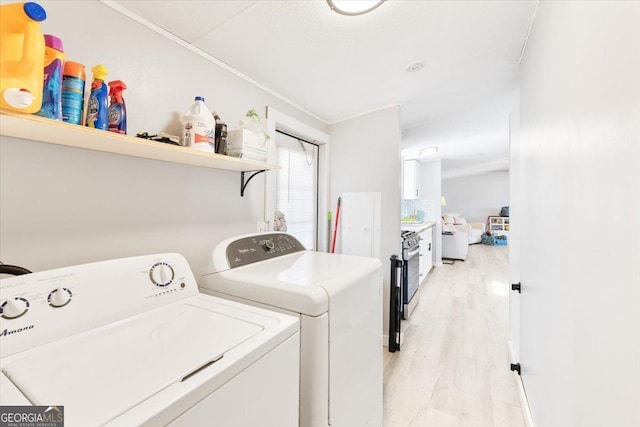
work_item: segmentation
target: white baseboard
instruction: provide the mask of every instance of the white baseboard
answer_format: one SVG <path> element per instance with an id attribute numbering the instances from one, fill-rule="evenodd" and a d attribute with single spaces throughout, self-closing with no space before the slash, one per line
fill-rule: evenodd
<path id="1" fill-rule="evenodd" d="M 442 261 L 436 261 L 434 264 L 435 267 L 442 267 L 443 265 Z"/>
<path id="2" fill-rule="evenodd" d="M 521 403 L 522 412 L 525 423 L 527 427 L 535 427 L 524 387 L 521 376 L 514 372 L 513 374 L 516 379 L 519 395 Z M 509 339 L 509 346 L 510 358 L 513 363 L 518 363 L 515 357 L 515 353 L 513 347 L 513 342 Z"/>

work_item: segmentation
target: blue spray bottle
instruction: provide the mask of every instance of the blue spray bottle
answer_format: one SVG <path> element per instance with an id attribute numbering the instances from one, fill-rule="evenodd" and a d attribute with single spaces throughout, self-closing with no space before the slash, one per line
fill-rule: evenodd
<path id="1" fill-rule="evenodd" d="M 114 132 L 125 134 L 127 133 L 126 112 L 126 108 L 124 100 L 122 96 L 122 91 L 127 88 L 126 84 L 120 80 L 109 82 L 109 95 L 111 99 L 111 103 L 108 110 L 108 130 Z"/>
<path id="2" fill-rule="evenodd" d="M 109 102 L 107 87 L 104 81 L 108 73 L 107 69 L 104 65 L 100 64 L 92 67 L 93 77 L 93 81 L 91 85 L 91 90 L 88 101 L 86 119 L 86 126 L 98 129 L 106 130 L 108 127 L 108 100 Z"/>

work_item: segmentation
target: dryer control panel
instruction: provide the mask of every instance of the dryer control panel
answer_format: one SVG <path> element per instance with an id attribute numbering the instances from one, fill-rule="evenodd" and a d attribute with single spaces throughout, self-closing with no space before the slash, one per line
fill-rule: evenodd
<path id="1" fill-rule="evenodd" d="M 229 243 L 226 249 L 226 257 L 230 268 L 240 267 L 241 266 L 278 257 L 305 250 L 302 244 L 294 237 L 288 234 L 278 233 L 272 234 L 262 234 L 249 236 L 237 239 Z"/>

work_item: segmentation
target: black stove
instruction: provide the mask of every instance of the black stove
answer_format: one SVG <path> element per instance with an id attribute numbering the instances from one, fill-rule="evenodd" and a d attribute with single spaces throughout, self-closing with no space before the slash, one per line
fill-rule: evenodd
<path id="1" fill-rule="evenodd" d="M 419 247 L 419 237 L 418 232 L 405 230 L 406 231 L 401 231 L 402 246 L 403 250 L 406 249 L 411 250 Z"/>
<path id="2" fill-rule="evenodd" d="M 419 278 L 420 238 L 418 233 L 414 231 L 401 231 L 402 245 L 402 298 L 403 304 L 402 315 L 405 320 L 409 317 L 417 304 L 418 298 L 413 299 L 419 288 Z"/>

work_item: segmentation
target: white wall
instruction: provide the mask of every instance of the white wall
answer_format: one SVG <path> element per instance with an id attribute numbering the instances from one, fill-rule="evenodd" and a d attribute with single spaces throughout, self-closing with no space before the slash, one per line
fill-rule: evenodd
<path id="1" fill-rule="evenodd" d="M 388 328 L 389 289 L 390 264 L 389 259 L 392 254 L 400 255 L 400 200 L 401 196 L 400 175 L 400 127 L 399 106 L 386 109 L 335 124 L 331 126 L 330 181 L 332 206 L 330 210 L 334 211 L 338 196 L 348 192 L 381 192 L 381 259 L 384 276 L 383 293 L 383 318 L 385 335 Z"/>
<path id="2" fill-rule="evenodd" d="M 433 161 L 421 163 L 421 199 L 436 200 L 439 204 L 441 192 L 441 160 L 435 160 Z"/>
<path id="3" fill-rule="evenodd" d="M 431 200 L 435 200 L 435 217 L 436 225 L 433 229 L 433 241 L 435 249 L 433 252 L 433 261 L 435 266 L 442 266 L 442 243 L 441 222 L 440 220 L 442 211 L 440 201 L 442 193 L 441 187 L 442 183 L 442 177 L 441 160 L 433 160 L 435 161 L 421 163 L 421 195 L 423 199 Z"/>
<path id="4" fill-rule="evenodd" d="M 210 249 L 225 237 L 256 231 L 256 221 L 264 219 L 264 175 L 257 177 L 249 184 L 244 198 L 240 198 L 240 173 L 134 158 L 2 137 L 0 144 L 0 258 L 2 262 L 22 265 L 37 271 L 66 265 L 141 254 L 173 251 L 185 254 L 197 278 Z M 91 78 L 90 67 L 100 62 L 106 64 L 110 72 L 107 80 L 123 79 L 130 88 L 124 92 L 128 110 L 129 134 L 144 131 L 156 132 L 164 130 L 176 134 L 180 132 L 179 116 L 192 102 L 195 95 L 203 95 L 210 109 L 218 112 L 230 126 L 235 126 L 242 115 L 252 108 L 264 116 L 265 105 L 269 105 L 321 131 L 328 130 L 325 125 L 238 77 L 98 2 L 40 1 L 49 16 L 42 26 L 43 32 L 62 37 L 67 58 L 87 65 L 87 80 Z"/>
<path id="5" fill-rule="evenodd" d="M 632 427 L 640 425 L 640 407 L 638 398 L 640 345 L 640 189 L 640 2 L 541 2 L 521 68 L 520 130 L 517 138 L 521 201 L 519 212 L 521 232 L 520 277 L 522 281 L 520 346 L 523 380 L 536 426 L 603 426 Z"/>
<path id="6" fill-rule="evenodd" d="M 442 193 L 446 199 L 447 205 L 443 208 L 443 212 L 459 213 L 470 222 L 479 222 L 486 223 L 488 216 L 498 215 L 502 206 L 509 206 L 509 171 L 496 171 L 474 175 L 442 180 Z"/>

